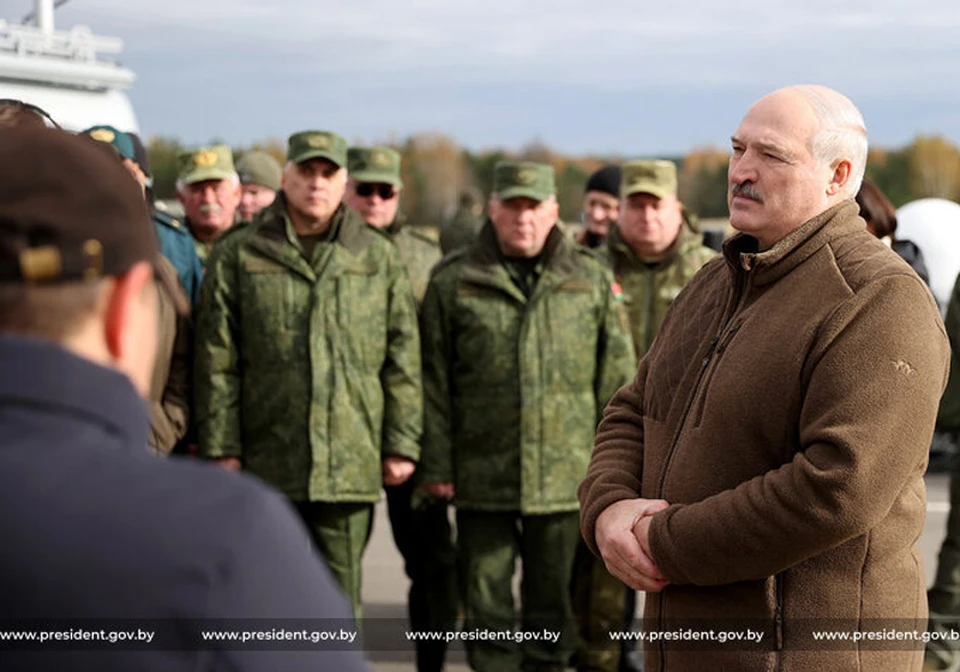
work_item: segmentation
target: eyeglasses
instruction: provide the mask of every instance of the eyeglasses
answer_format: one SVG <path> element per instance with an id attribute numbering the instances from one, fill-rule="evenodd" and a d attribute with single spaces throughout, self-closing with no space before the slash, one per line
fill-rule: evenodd
<path id="1" fill-rule="evenodd" d="M 376 192 L 382 200 L 390 200 L 396 196 L 397 192 L 394 186 L 387 184 L 359 183 L 356 187 L 356 193 L 362 197 L 370 197 Z"/>
<path id="2" fill-rule="evenodd" d="M 0 111 L 5 107 L 13 107 L 17 109 L 35 114 L 43 120 L 46 126 L 54 128 L 61 129 L 61 126 L 43 109 L 33 104 L 16 99 L 4 98 L 0 100 Z"/>

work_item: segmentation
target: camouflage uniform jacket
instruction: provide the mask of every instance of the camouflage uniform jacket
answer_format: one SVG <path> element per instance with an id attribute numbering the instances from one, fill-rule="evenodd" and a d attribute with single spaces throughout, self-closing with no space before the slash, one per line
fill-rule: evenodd
<path id="1" fill-rule="evenodd" d="M 695 230 L 692 220 L 685 214 L 677 240 L 665 258 L 656 262 L 647 263 L 637 257 L 621 238 L 617 227 L 611 228 L 603 251 L 612 266 L 617 281 L 622 289 L 630 320 L 632 335 L 638 359 L 643 357 L 649 348 L 671 303 L 702 266 L 716 255 L 715 251 L 703 245 L 703 235 Z"/>
<path id="2" fill-rule="evenodd" d="M 423 299 L 429 279 L 431 269 L 441 260 L 442 255 L 439 244 L 425 232 L 414 226 L 396 221 L 386 230 L 399 249 L 402 262 L 407 271 L 414 295 L 419 305 Z"/>
<path id="3" fill-rule="evenodd" d="M 630 339 L 618 314 L 622 308 L 612 290 L 613 277 L 595 253 L 578 247 L 557 227 L 548 236 L 540 277 L 529 299 L 516 287 L 500 258 L 492 225 L 487 223 L 475 244 L 447 256 L 434 271 L 421 311 L 421 332 L 423 341 L 425 414 L 422 474 L 423 482 L 454 482 L 456 492 L 455 505 L 464 509 L 519 511 L 527 515 L 578 510 L 576 488 L 585 475 L 601 410 L 615 391 L 634 377 L 636 366 Z"/>
<path id="4" fill-rule="evenodd" d="M 420 347 L 415 302 L 397 250 L 385 235 L 366 225 L 354 212 L 342 204 L 333 217 L 334 240 L 318 243 L 309 263 L 286 213 L 286 203 L 281 191 L 275 203 L 260 213 L 252 224 L 221 235 L 209 259 L 196 324 L 197 338 L 195 376 L 198 437 L 202 456 L 242 458 L 243 466 L 296 501 L 371 502 L 380 498 L 382 456 L 400 456 L 418 461 L 422 418 Z"/>

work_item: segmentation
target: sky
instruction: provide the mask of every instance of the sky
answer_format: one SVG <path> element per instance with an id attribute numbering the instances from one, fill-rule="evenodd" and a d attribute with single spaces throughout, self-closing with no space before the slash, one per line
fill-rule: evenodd
<path id="1" fill-rule="evenodd" d="M 848 95 L 864 114 L 872 146 L 899 147 L 919 134 L 942 134 L 960 145 L 960 4 L 952 0 L 743 1 L 683 0 L 656 3 L 619 0 L 200 0 L 71 0 L 55 12 L 58 30 L 86 24 L 97 34 L 123 38 L 122 63 L 138 75 L 130 94 L 143 134 L 173 136 L 193 145 L 220 138 L 237 146 L 310 128 L 335 130 L 353 142 L 378 142 L 429 131 L 447 134 L 471 149 L 517 149 L 535 139 L 568 154 L 620 157 L 675 156 L 710 144 L 724 149 L 744 112 L 759 97 L 782 86 L 801 83 L 826 84 Z M 16 23 L 33 8 L 32 0 L 0 0 L 0 18 Z"/>

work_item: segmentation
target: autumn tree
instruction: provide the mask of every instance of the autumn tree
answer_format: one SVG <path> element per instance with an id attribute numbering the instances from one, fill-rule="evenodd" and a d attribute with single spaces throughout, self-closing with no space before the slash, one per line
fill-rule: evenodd
<path id="1" fill-rule="evenodd" d="M 728 217 L 727 200 L 727 170 L 729 159 L 729 153 L 713 146 L 695 149 L 683 159 L 678 176 L 678 195 L 686 207 L 703 218 Z"/>
<path id="2" fill-rule="evenodd" d="M 445 220 L 455 211 L 460 193 L 466 183 L 466 172 L 461 150 L 453 139 L 439 134 L 425 133 L 410 137 L 402 150 L 402 178 L 404 182 L 403 209 L 414 224 L 436 225 Z"/>
<path id="3" fill-rule="evenodd" d="M 960 193 L 960 153 L 954 145 L 941 136 L 922 136 L 916 138 L 908 149 L 910 158 L 911 180 L 912 190 L 917 197 L 937 197 L 955 200 Z"/>

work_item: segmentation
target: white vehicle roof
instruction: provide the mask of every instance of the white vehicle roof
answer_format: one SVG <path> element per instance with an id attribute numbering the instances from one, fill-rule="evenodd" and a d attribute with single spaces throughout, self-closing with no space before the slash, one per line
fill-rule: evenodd
<path id="1" fill-rule="evenodd" d="M 77 26 L 68 31 L 55 31 L 53 19 L 54 0 L 35 0 L 36 25 L 13 24 L 0 18 L 0 98 L 12 98 L 31 103 L 45 110 L 64 128 L 79 131 L 94 125 L 107 124 L 126 132 L 140 132 L 131 102 L 124 91 L 132 85 L 136 78 L 133 72 L 110 60 L 101 58 L 101 54 L 119 54 L 122 50 L 122 41 L 116 38 L 96 36 L 85 26 Z"/>

